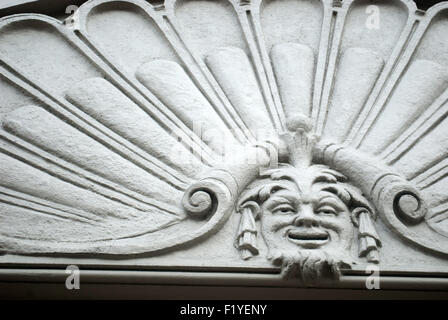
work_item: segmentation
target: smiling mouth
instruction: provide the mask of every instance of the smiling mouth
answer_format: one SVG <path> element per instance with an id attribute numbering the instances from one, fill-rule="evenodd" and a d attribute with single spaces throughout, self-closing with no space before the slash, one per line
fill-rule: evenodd
<path id="1" fill-rule="evenodd" d="M 308 248 L 315 248 L 321 246 L 329 241 L 329 235 L 327 232 L 319 231 L 296 231 L 290 230 L 287 234 L 287 238 L 292 242 L 301 246 Z"/>

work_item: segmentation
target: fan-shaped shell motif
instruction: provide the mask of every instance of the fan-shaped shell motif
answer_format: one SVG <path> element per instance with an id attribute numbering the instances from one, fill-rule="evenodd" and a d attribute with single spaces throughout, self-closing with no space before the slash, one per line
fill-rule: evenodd
<path id="1" fill-rule="evenodd" d="M 364 0 L 261 0 L 247 1 L 225 0 L 166 0 L 164 4 L 152 5 L 142 0 L 93 0 L 82 5 L 75 15 L 63 23 L 53 18 L 35 14 L 14 15 L 0 19 L 0 242 L 4 251 L 20 253 L 91 253 L 122 254 L 157 252 L 199 239 L 218 229 L 231 212 L 236 193 L 223 187 L 218 196 L 224 199 L 207 219 L 190 218 L 182 204 L 183 193 L 206 172 L 221 165 L 223 154 L 237 153 L 259 140 L 273 140 L 287 128 L 288 118 L 310 117 L 317 135 L 382 162 L 401 174 L 419 190 L 430 208 L 423 224 L 408 226 L 394 217 L 381 216 L 404 238 L 437 252 L 448 253 L 448 90 L 448 41 L 439 35 L 448 33 L 448 4 L 440 4 L 423 13 L 409 0 L 368 1 Z M 366 8 L 373 4 L 380 10 L 381 28 L 366 28 Z M 200 203 L 207 194 L 199 193 L 190 201 Z"/>

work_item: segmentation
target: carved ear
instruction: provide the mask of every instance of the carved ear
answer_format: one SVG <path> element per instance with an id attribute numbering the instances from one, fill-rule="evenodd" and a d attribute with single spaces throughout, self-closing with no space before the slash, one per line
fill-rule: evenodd
<path id="1" fill-rule="evenodd" d="M 244 203 L 239 207 L 238 212 L 241 214 L 240 223 L 235 243 L 236 248 L 240 251 L 241 256 L 244 260 L 248 260 L 259 253 L 258 249 L 257 238 L 258 232 L 255 221 L 258 217 L 260 212 L 260 207 L 255 201 L 249 201 Z"/>
<path id="2" fill-rule="evenodd" d="M 332 185 L 325 189 L 336 194 L 348 205 L 351 211 L 351 219 L 354 225 L 358 228 L 359 250 L 359 257 L 366 257 L 369 263 L 379 263 L 378 247 L 381 247 L 381 242 L 374 226 L 373 222 L 376 218 L 376 212 L 371 206 L 358 189 L 346 184 L 341 184 L 337 185 Z"/>
<path id="3" fill-rule="evenodd" d="M 390 164 L 386 165 L 377 157 L 372 157 L 351 147 L 323 141 L 314 147 L 313 156 L 313 162 L 324 164 L 344 174 L 354 186 L 355 184 L 371 202 L 377 211 L 382 221 L 387 228 L 409 242 L 427 250 L 443 254 L 448 254 L 448 238 L 434 231 L 429 221 L 434 213 L 431 212 L 435 209 L 429 201 L 423 197 L 422 187 L 413 180 L 408 181 L 408 177 L 402 175 Z"/>

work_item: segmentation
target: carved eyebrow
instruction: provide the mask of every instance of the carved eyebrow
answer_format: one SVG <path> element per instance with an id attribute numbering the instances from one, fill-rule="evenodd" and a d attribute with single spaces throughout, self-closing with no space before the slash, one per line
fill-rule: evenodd
<path id="1" fill-rule="evenodd" d="M 326 186 L 320 190 L 320 192 L 325 193 L 329 193 L 335 196 L 345 204 L 349 202 L 351 197 L 349 193 L 338 185 L 329 185 L 331 186 Z"/>
<path id="2" fill-rule="evenodd" d="M 292 196 L 284 195 L 280 195 L 282 196 L 273 196 L 266 201 L 265 204 L 267 209 L 271 209 L 279 205 L 284 204 L 291 204 L 293 205 L 297 201 L 296 197 Z"/>
<path id="3" fill-rule="evenodd" d="M 342 209 L 343 208 L 345 204 L 344 203 L 340 198 L 335 195 L 331 194 L 328 194 L 319 199 L 318 203 L 318 207 L 325 204 L 326 203 L 330 203 L 339 207 Z"/>

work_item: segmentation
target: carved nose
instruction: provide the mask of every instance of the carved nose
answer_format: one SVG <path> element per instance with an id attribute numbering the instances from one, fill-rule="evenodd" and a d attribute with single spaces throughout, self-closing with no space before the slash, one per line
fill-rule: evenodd
<path id="1" fill-rule="evenodd" d="M 315 216 L 313 209 L 309 207 L 305 207 L 300 210 L 299 215 L 295 220 L 294 223 L 296 226 L 311 227 L 316 227 L 318 226 L 318 222 Z"/>

